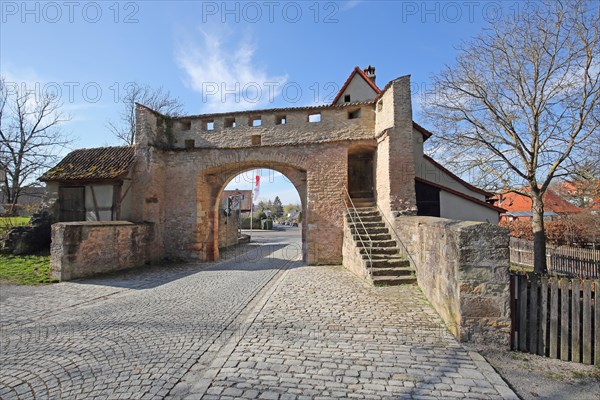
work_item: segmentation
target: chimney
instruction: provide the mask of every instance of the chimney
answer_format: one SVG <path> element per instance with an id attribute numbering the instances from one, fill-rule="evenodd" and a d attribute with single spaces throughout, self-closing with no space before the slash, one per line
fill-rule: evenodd
<path id="1" fill-rule="evenodd" d="M 376 80 L 375 69 L 376 68 L 370 65 L 368 67 L 363 70 L 367 77 L 375 84 Z"/>

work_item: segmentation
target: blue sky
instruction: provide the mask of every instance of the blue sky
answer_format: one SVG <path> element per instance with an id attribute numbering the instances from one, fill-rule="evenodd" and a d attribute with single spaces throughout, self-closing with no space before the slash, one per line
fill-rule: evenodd
<path id="1" fill-rule="evenodd" d="M 50 91 L 58 94 L 71 120 L 62 127 L 75 137 L 73 148 L 118 144 L 106 128 L 107 120 L 117 120 L 122 106 L 117 102 L 126 84 L 133 81 L 167 89 L 185 104 L 185 111 L 190 114 L 218 111 L 309 105 L 330 102 L 354 66 L 375 65 L 378 85 L 382 87 L 391 79 L 408 74 L 412 75 L 415 118 L 419 122 L 418 97 L 428 90 L 430 76 L 455 58 L 454 46 L 478 33 L 487 22 L 518 11 L 521 2 L 467 1 L 264 1 L 246 2 L 152 1 L 44 2 L 0 1 L 0 72 L 7 81 L 38 93 Z M 261 197 L 273 197 L 276 192 L 290 191 L 290 186 L 283 177 L 276 176 L 271 185 L 263 185 Z M 281 195 L 283 202 L 298 200 L 291 195 Z"/>

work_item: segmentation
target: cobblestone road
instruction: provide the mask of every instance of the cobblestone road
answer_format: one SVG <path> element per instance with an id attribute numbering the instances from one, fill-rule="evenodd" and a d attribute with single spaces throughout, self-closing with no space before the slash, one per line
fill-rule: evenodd
<path id="1" fill-rule="evenodd" d="M 288 239 L 272 240 L 267 237 L 258 249 L 210 267 L 186 266 L 163 268 L 37 288 L 0 287 L 0 342 L 0 398 L 5 399 L 127 399 L 166 398 L 175 399 L 258 398 L 265 399 L 354 398 L 516 398 L 504 382 L 479 355 L 467 351 L 447 333 L 417 287 L 372 288 L 341 267 L 304 267 L 287 261 L 297 254 L 299 246 Z"/>

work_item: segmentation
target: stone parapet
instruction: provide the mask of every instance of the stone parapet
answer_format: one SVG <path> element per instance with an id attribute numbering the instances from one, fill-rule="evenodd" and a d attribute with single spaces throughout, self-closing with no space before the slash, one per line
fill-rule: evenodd
<path id="1" fill-rule="evenodd" d="M 395 218 L 394 223 L 397 232 L 416 271 L 418 283 L 427 297 L 453 334 L 461 341 L 477 344 L 498 345 L 508 348 L 510 336 L 510 305 L 508 231 L 495 225 L 480 222 L 458 221 L 432 217 L 417 217 L 403 216 Z"/>
<path id="2" fill-rule="evenodd" d="M 207 149 L 220 148 L 225 149 L 264 146 L 285 146 L 333 142 L 374 138 L 375 117 L 374 104 L 366 102 L 338 105 L 248 111 L 180 117 L 173 118 L 163 116 L 142 106 L 138 106 L 136 110 L 138 118 L 142 117 L 145 122 L 139 124 L 137 134 L 139 143 L 167 149 Z"/>
<path id="3" fill-rule="evenodd" d="M 50 260 L 51 273 L 53 277 L 62 281 L 92 276 L 97 274 L 137 267 L 150 263 L 158 257 L 153 247 L 154 235 L 154 225 L 147 223 L 137 224 L 125 221 L 111 221 L 109 222 L 65 222 L 52 225 L 51 262 Z"/>

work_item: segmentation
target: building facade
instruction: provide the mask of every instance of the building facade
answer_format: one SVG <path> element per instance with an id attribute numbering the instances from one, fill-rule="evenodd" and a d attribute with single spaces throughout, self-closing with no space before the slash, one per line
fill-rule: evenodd
<path id="1" fill-rule="evenodd" d="M 77 210 L 79 219 L 123 219 L 154 224 L 153 247 L 158 255 L 185 259 L 214 260 L 219 258 L 219 213 L 224 188 L 238 174 L 256 168 L 271 168 L 285 175 L 300 194 L 303 220 L 302 231 L 304 260 L 312 264 L 340 264 L 342 260 L 344 198 L 371 199 L 390 220 L 400 215 L 422 215 L 497 223 L 500 209 L 487 202 L 491 194 L 469 185 L 423 153 L 423 144 L 432 134 L 413 121 L 409 75 L 394 79 L 381 89 L 375 84 L 375 69 L 369 66 L 364 71 L 357 67 L 353 70 L 331 105 L 272 109 L 172 117 L 168 117 L 141 105 L 136 106 L 136 140 L 131 163 L 103 181 L 92 172 L 76 183 L 77 174 L 67 176 L 61 164 L 46 174 L 44 179 L 59 200 L 62 215 L 68 215 L 69 187 L 77 186 L 84 199 Z M 112 192 L 99 195 L 100 186 L 113 187 Z"/>

